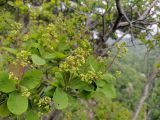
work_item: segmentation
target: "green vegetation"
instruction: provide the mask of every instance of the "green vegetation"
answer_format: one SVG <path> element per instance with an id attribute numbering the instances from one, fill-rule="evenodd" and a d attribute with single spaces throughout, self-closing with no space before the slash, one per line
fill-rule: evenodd
<path id="1" fill-rule="evenodd" d="M 160 120 L 159 99 L 160 84 L 159 79 L 160 74 L 159 51 L 160 40 L 159 23 L 158 24 L 159 16 L 158 11 L 160 10 L 158 1 L 147 0 L 147 2 L 134 0 L 129 1 L 123 0 L 70 0 L 1 0 L 0 3 L 0 90 L 0 119 L 23 120 L 41 120 L 39 119 L 49 120 L 53 119 L 60 120 L 133 120 L 133 116 L 138 120 L 143 120 L 146 116 L 152 120 Z M 157 25 L 157 31 L 154 31 L 151 27 Z M 139 104 L 138 103 L 144 96 L 144 101 Z M 124 38 L 127 33 L 131 38 Z M 122 32 L 120 38 L 117 31 Z M 148 82 L 149 88 L 145 88 Z M 96 38 L 94 32 L 98 33 Z M 150 13 L 153 9 L 155 13 Z M 148 3 L 152 5 L 147 7 Z M 137 116 L 134 114 L 138 111 Z M 124 11 L 132 11 L 127 13 Z M 155 14 L 155 18 L 151 15 Z M 137 104 L 140 108 L 136 108 Z M 152 37 L 149 38 L 150 33 Z"/>

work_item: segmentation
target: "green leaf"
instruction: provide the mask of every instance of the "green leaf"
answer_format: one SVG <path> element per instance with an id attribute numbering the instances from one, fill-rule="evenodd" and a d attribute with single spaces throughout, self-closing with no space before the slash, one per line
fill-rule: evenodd
<path id="1" fill-rule="evenodd" d="M 9 98 L 7 102 L 7 105 L 10 112 L 14 114 L 19 115 L 23 113 L 27 110 L 28 106 L 28 101 L 27 97 L 23 96 L 20 95 L 22 94 L 14 92 L 9 94 Z"/>
<path id="2" fill-rule="evenodd" d="M 46 61 L 37 55 L 35 54 L 34 53 L 31 57 L 34 64 L 37 65 L 42 65 L 46 64 Z"/>
<path id="3" fill-rule="evenodd" d="M 39 118 L 37 112 L 30 110 L 32 111 L 27 112 L 26 116 L 26 120 L 39 120 Z"/>
<path id="4" fill-rule="evenodd" d="M 68 84 L 71 78 L 70 79 L 71 75 L 69 71 L 62 72 L 61 70 L 61 72 L 57 72 L 55 73 L 55 77 L 58 83 L 62 86 L 68 86 Z"/>
<path id="5" fill-rule="evenodd" d="M 102 78 L 102 79 L 108 81 L 106 82 L 112 81 L 116 79 L 112 74 L 108 73 L 107 73 L 103 75 Z"/>
<path id="6" fill-rule="evenodd" d="M 77 79 L 73 80 L 72 79 L 68 86 L 73 89 L 76 89 L 90 91 L 94 91 L 94 87 L 92 85 L 88 85 L 87 83 Z"/>
<path id="7" fill-rule="evenodd" d="M 98 61 L 97 60 L 94 56 L 89 56 L 87 60 L 87 64 L 89 64 L 90 68 L 95 70 L 97 72 L 101 71 L 105 71 L 106 67 L 104 66 L 107 66 L 103 63 Z"/>
<path id="8" fill-rule="evenodd" d="M 106 83 L 103 87 L 99 87 L 98 91 L 102 92 L 107 98 L 115 98 L 116 96 L 116 91 L 113 85 L 108 83 Z"/>
<path id="9" fill-rule="evenodd" d="M 46 55 L 45 53 L 43 57 L 46 59 L 50 59 L 48 60 L 52 59 L 55 59 L 56 57 L 54 54 L 50 53 L 46 53 Z"/>
<path id="10" fill-rule="evenodd" d="M 61 52 L 54 52 L 53 55 L 55 55 L 56 58 L 61 58 L 59 59 L 64 58 L 68 56 Z"/>
<path id="11" fill-rule="evenodd" d="M 29 90 L 34 88 L 38 86 L 39 86 L 39 85 L 41 81 L 42 73 L 40 70 L 34 69 L 30 69 L 32 70 L 28 70 L 24 75 L 20 83 L 20 85 L 21 85 L 29 89 Z"/>
<path id="12" fill-rule="evenodd" d="M 52 97 L 54 92 L 54 88 L 51 86 L 49 86 L 44 89 L 44 94 L 47 96 Z"/>
<path id="13" fill-rule="evenodd" d="M 61 72 L 56 72 L 55 75 L 55 79 L 58 80 L 59 83 L 63 86 L 64 86 L 64 82 L 63 73 Z"/>
<path id="14" fill-rule="evenodd" d="M 0 91 L 6 93 L 12 92 L 12 91 L 16 90 L 15 84 L 14 81 L 10 80 L 9 77 L 8 73 L 6 72 L 2 72 L 1 70 L 0 75 Z"/>
<path id="15" fill-rule="evenodd" d="M 106 82 L 102 80 L 99 80 L 95 81 L 95 82 L 98 87 L 103 87 L 106 83 Z"/>
<path id="16" fill-rule="evenodd" d="M 11 54 L 16 54 L 18 51 L 19 50 L 12 48 L 4 47 L 2 48 L 8 52 L 13 53 Z"/>
<path id="17" fill-rule="evenodd" d="M 98 69 L 98 63 L 94 56 L 89 56 L 87 60 L 87 62 L 90 66 L 92 68 L 95 70 Z"/>
<path id="18" fill-rule="evenodd" d="M 8 1 L 7 3 L 12 6 L 14 6 L 14 3 L 12 1 Z"/>
<path id="19" fill-rule="evenodd" d="M 68 97 L 66 93 L 61 89 L 60 88 L 56 88 L 56 90 L 53 96 L 53 99 L 55 103 L 55 107 L 58 109 L 63 109 L 67 107 L 68 105 Z"/>
<path id="20" fill-rule="evenodd" d="M 86 91 L 84 90 L 80 92 L 80 95 L 82 98 L 89 99 L 94 95 L 94 92 L 90 91 Z"/>
<path id="21" fill-rule="evenodd" d="M 60 42 L 57 47 L 58 51 L 61 51 L 62 52 L 69 49 L 71 47 L 65 42 Z"/>
<path id="22" fill-rule="evenodd" d="M 56 1 L 57 0 L 52 0 L 50 1 L 54 4 Z"/>
<path id="23" fill-rule="evenodd" d="M 4 103 L 0 105 L 0 117 L 7 117 L 10 113 L 10 112 L 7 107 L 7 102 L 5 101 Z"/>
<path id="24" fill-rule="evenodd" d="M 54 59 L 61 58 L 59 59 L 64 58 L 68 56 L 66 55 L 61 52 L 56 52 L 52 53 L 46 53 L 43 57 L 46 59 Z"/>

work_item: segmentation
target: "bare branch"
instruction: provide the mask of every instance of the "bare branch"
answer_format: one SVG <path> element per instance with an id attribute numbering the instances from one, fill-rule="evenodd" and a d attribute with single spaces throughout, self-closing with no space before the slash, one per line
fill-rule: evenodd
<path id="1" fill-rule="evenodd" d="M 131 41 L 133 45 L 134 46 L 135 46 L 134 41 L 133 43 L 134 39 L 134 35 L 132 29 L 132 25 L 131 23 L 130 30 L 131 37 Z"/>
<path id="2" fill-rule="evenodd" d="M 113 33 L 114 33 L 117 28 L 117 27 L 123 16 L 122 12 L 123 14 L 122 10 L 123 11 L 121 7 L 120 0 L 115 0 L 116 4 L 116 7 L 118 12 L 118 16 L 113 26 L 110 31 L 105 34 L 104 37 L 104 38 L 107 37 L 108 38 L 109 35 Z M 106 40 L 107 40 L 108 39 L 106 39 Z"/>
<path id="3" fill-rule="evenodd" d="M 154 0 L 148 8 L 137 20 L 131 21 L 131 23 L 139 23 L 144 24 L 142 23 L 145 18 L 146 18 L 149 13 L 151 9 L 156 3 L 158 0 Z M 127 22 L 120 22 L 118 26 L 117 25 L 118 29 L 120 27 L 124 27 L 129 25 L 130 24 L 127 19 Z"/>
<path id="4" fill-rule="evenodd" d="M 129 30 L 127 30 L 124 34 L 119 37 L 111 46 L 113 46 L 124 38 L 129 32 Z"/>
<path id="5" fill-rule="evenodd" d="M 158 0 L 154 0 L 148 8 L 140 17 L 138 20 L 144 20 L 146 18 L 149 13 L 151 9 L 156 3 L 157 1 L 158 3 Z"/>

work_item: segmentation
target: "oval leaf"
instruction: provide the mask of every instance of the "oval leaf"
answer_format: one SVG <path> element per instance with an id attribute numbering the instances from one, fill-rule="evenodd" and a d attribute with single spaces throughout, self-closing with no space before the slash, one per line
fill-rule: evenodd
<path id="1" fill-rule="evenodd" d="M 46 61 L 37 55 L 35 54 L 34 53 L 31 57 L 34 64 L 37 65 L 43 65 L 47 62 Z"/>
<path id="2" fill-rule="evenodd" d="M 39 85 L 41 81 L 42 73 L 40 70 L 34 69 L 30 69 L 32 70 L 28 70 L 24 75 L 20 83 L 21 85 L 29 89 L 29 90 L 34 88 L 38 86 L 39 86 Z"/>
<path id="3" fill-rule="evenodd" d="M 23 113 L 27 110 L 28 106 L 28 101 L 27 97 L 23 96 L 21 96 L 21 94 L 14 92 L 10 94 L 9 97 L 8 102 L 7 100 L 7 105 L 10 112 L 14 114 L 19 115 Z"/>
<path id="4" fill-rule="evenodd" d="M 10 80 L 9 77 L 8 73 L 6 72 L 0 72 L 0 90 L 1 92 L 8 93 L 14 91 L 16 89 L 14 81 Z"/>
<path id="5" fill-rule="evenodd" d="M 68 105 L 68 97 L 66 93 L 62 90 L 60 88 L 56 88 L 56 90 L 53 97 L 55 105 L 56 108 L 59 109 L 63 109 L 67 107 Z"/>
<path id="6" fill-rule="evenodd" d="M 103 93 L 107 98 L 115 98 L 116 96 L 116 91 L 113 85 L 111 84 L 105 83 L 105 85 L 103 87 L 99 88 L 99 91 Z"/>

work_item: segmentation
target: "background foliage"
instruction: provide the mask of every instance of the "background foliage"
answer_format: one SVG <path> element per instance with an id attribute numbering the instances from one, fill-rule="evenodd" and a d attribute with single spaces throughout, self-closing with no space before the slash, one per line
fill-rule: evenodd
<path id="1" fill-rule="evenodd" d="M 106 1 L 102 0 L 16 0 L 1 0 L 0 3 L 0 90 L 0 117 L 4 119 L 31 120 L 47 119 L 66 120 L 130 120 L 137 104 L 142 95 L 143 90 L 149 74 L 153 73 L 154 69 L 159 70 L 159 47 L 160 43 L 159 26 L 158 19 L 159 21 L 159 2 L 149 0 L 145 1 L 129 0 L 131 1 L 110 0 Z M 140 110 L 137 120 L 143 120 L 146 116 L 151 120 L 159 120 L 160 113 L 159 108 L 159 72 L 155 81 L 152 85 L 149 96 Z M 158 27 L 156 32 L 151 28 L 154 24 Z M 128 39 L 123 38 L 126 34 L 130 36 Z M 118 30 L 123 33 L 119 38 Z M 148 7 L 149 4 L 154 5 Z"/>

